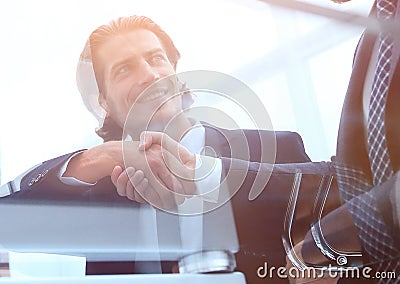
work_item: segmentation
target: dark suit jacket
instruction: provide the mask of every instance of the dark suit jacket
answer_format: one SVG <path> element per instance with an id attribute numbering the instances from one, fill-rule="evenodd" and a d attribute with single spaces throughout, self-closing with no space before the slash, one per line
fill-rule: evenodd
<path id="1" fill-rule="evenodd" d="M 238 192 L 232 199 L 240 246 L 240 250 L 237 256 L 238 270 L 245 272 L 247 280 L 265 281 L 256 277 L 256 269 L 267 261 L 271 264 L 285 265 L 285 256 L 281 239 L 283 227 L 283 218 L 287 205 L 291 182 L 290 177 L 286 182 L 284 174 L 275 178 L 271 183 L 271 189 L 265 191 L 254 201 L 249 201 L 248 194 L 256 170 L 250 173 Z M 213 148 L 218 157 L 229 160 L 232 158 L 250 160 L 254 165 L 259 162 L 296 163 L 309 162 L 310 160 L 305 151 L 301 137 L 297 133 L 280 131 L 275 132 L 269 131 L 245 130 L 228 130 L 206 125 L 205 145 Z M 15 193 L 6 199 L 19 201 L 40 200 L 49 200 L 53 202 L 69 200 L 79 202 L 106 202 L 114 204 L 128 201 L 117 195 L 109 177 L 102 180 L 92 187 L 85 186 L 72 188 L 60 182 L 56 175 L 60 168 L 73 153 L 70 153 L 45 162 L 25 175 L 21 183 L 21 191 Z M 132 273 L 133 266 L 120 263 L 108 264 L 104 266 L 95 268 L 88 265 L 89 273 Z M 276 155 L 267 155 L 267 159 L 262 160 L 262 152 L 269 152 L 276 148 Z M 243 143 L 248 145 L 249 153 L 245 155 Z"/>

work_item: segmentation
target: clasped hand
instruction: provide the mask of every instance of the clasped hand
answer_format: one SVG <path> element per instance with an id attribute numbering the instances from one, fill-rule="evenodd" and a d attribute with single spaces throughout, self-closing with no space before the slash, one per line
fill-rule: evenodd
<path id="1" fill-rule="evenodd" d="M 182 203 L 188 197 L 193 196 L 196 192 L 194 181 L 195 155 L 191 153 L 181 145 L 165 134 L 157 132 L 143 132 L 138 145 L 137 142 L 124 142 L 124 166 L 119 165 L 115 166 L 111 174 L 111 179 L 116 188 L 119 195 L 141 203 L 149 203 L 158 208 L 165 209 L 169 209 Z"/>

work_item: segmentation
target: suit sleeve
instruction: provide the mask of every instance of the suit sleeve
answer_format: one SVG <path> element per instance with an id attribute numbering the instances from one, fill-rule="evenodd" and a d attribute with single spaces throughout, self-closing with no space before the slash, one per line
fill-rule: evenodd
<path id="1" fill-rule="evenodd" d="M 76 151 L 46 161 L 42 163 L 30 170 L 21 177 L 10 182 L 14 190 L 14 193 L 4 199 L 22 199 L 45 200 L 80 200 L 93 188 L 86 186 L 73 186 L 62 183 L 58 176 L 60 169 L 70 157 L 80 151 Z"/>

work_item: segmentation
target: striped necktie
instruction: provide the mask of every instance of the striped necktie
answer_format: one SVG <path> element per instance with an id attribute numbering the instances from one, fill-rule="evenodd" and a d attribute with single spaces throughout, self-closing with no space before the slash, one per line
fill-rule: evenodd
<path id="1" fill-rule="evenodd" d="M 386 143 L 385 128 L 385 106 L 389 87 L 391 63 L 393 64 L 392 55 L 394 40 L 388 33 L 381 33 L 379 39 L 378 56 L 375 74 L 371 93 L 368 122 L 368 135 L 369 155 L 374 185 L 380 185 L 389 178 L 393 174 L 390 162 L 390 159 Z M 389 20 L 393 19 L 396 8 L 393 0 L 378 0 L 377 4 L 378 14 L 378 19 L 383 20 Z"/>

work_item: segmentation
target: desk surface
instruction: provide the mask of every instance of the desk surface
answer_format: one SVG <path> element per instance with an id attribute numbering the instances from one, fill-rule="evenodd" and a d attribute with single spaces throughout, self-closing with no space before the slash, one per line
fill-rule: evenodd
<path id="1" fill-rule="evenodd" d="M 107 283 L 126 284 L 158 284 L 162 282 L 164 284 L 218 284 L 222 283 L 227 284 L 246 284 L 243 273 L 234 272 L 236 273 L 216 274 L 146 274 L 124 275 L 99 275 L 87 276 L 79 278 L 72 277 L 68 278 L 0 278 L 0 284 L 30 284 L 43 283 L 48 284 L 52 283 L 57 284 L 103 284 Z"/>
<path id="2" fill-rule="evenodd" d="M 8 217 L 0 219 L 0 226 L 2 230 L 0 237 L 0 243 L 6 250 L 21 252 L 35 252 L 85 256 L 88 261 L 129 261 L 136 260 L 140 261 L 157 260 L 176 260 L 186 255 L 203 250 L 225 250 L 235 253 L 238 249 L 238 243 L 232 210 L 229 203 L 213 211 L 203 215 L 202 225 L 199 230 L 200 235 L 198 242 L 185 244 L 181 241 L 183 236 L 192 236 L 194 231 L 191 227 L 182 230 L 181 226 L 182 218 L 191 219 L 197 216 L 186 216 L 180 217 L 154 209 L 149 206 L 141 208 L 122 206 L 98 206 L 59 204 L 30 204 L 26 202 L 14 203 L 3 202 L 0 206 L 0 215 Z"/>

